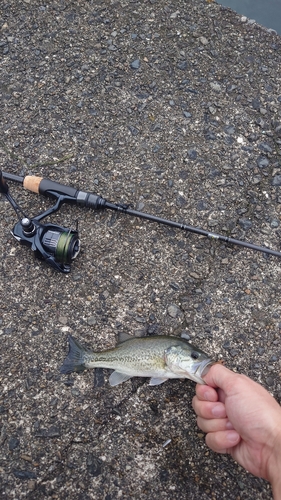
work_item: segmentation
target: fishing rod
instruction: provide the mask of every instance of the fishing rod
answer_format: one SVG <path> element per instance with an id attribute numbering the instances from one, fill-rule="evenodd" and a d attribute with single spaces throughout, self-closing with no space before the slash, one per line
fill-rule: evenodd
<path id="1" fill-rule="evenodd" d="M 2 185 L 7 186 L 5 179 L 21 184 L 26 189 L 32 192 L 45 196 L 57 199 L 56 204 L 44 213 L 32 219 L 33 223 L 58 210 L 63 203 L 67 203 L 95 210 L 108 209 L 126 214 L 132 216 L 148 220 L 193 233 L 224 242 L 224 243 L 236 245 L 278 257 L 281 257 L 281 252 L 272 249 L 211 232 L 185 224 L 166 219 L 150 214 L 132 209 L 129 205 L 109 202 L 101 196 L 91 192 L 82 191 L 73 187 L 67 186 L 51 180 L 36 176 L 30 175 L 24 177 L 4 172 L 3 171 L 0 180 L 0 192 L 7 195 Z M 60 242 L 60 237 L 56 235 L 57 241 L 53 245 L 51 265 L 62 272 L 69 272 L 69 263 L 78 255 L 80 244 L 77 231 L 72 232 L 58 226 L 60 234 L 68 231 L 68 235 L 74 237 L 75 241 L 65 243 L 66 236 L 64 234 L 64 248 Z M 17 230 L 11 233 L 21 242 L 28 245 L 30 241 L 30 236 L 23 230 L 18 229 L 23 223 L 23 219 L 15 226 Z M 68 265 L 66 271 L 62 265 L 57 265 L 58 261 Z M 39 243 L 42 238 L 41 233 L 39 235 Z M 64 259 L 67 252 L 68 259 Z M 47 254 L 51 249 L 47 248 Z M 43 261 L 47 259 L 43 255 Z M 45 230 L 40 227 L 41 232 Z"/>

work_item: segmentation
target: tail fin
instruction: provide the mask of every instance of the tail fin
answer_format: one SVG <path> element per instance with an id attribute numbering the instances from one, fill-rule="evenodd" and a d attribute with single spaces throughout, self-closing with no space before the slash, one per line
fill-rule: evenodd
<path id="1" fill-rule="evenodd" d="M 63 363 L 60 369 L 60 373 L 67 374 L 73 372 L 80 372 L 86 369 L 85 362 L 85 354 L 90 352 L 92 352 L 82 346 L 76 339 L 69 335 L 68 338 L 69 346 L 69 350 L 68 354 Z"/>

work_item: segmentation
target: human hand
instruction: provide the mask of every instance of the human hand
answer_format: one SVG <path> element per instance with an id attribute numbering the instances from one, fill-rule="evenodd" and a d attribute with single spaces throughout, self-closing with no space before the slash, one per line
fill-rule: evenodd
<path id="1" fill-rule="evenodd" d="M 214 451 L 221 453 L 229 453 L 237 462 L 254 475 L 269 480 L 272 484 L 274 494 L 276 499 L 281 497 L 281 408 L 275 399 L 260 385 L 244 375 L 237 374 L 218 364 L 214 364 L 204 378 L 207 385 L 197 385 L 192 404 L 197 416 L 197 423 L 201 430 L 206 433 L 206 444 Z"/>

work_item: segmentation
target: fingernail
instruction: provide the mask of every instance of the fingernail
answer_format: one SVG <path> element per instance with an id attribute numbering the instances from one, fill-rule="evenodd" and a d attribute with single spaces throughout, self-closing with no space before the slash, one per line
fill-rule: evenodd
<path id="1" fill-rule="evenodd" d="M 238 442 L 240 438 L 239 434 L 235 431 L 229 430 L 231 431 L 227 432 L 227 440 L 228 440 L 230 444 L 234 444 L 238 443 Z"/>
<path id="2" fill-rule="evenodd" d="M 209 391 L 205 391 L 203 395 L 203 396 L 206 401 L 211 401 L 209 394 Z"/>
<path id="3" fill-rule="evenodd" d="M 231 422 L 229 421 L 227 421 L 226 425 L 226 429 L 229 430 L 233 430 L 234 428 Z"/>
<path id="4" fill-rule="evenodd" d="M 220 404 L 216 405 L 212 408 L 212 415 L 216 418 L 224 418 L 225 416 L 225 409 L 224 405 Z"/>

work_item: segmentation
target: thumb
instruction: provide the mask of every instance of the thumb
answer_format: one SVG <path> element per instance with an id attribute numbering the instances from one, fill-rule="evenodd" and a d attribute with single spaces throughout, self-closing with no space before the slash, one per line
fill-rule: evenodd
<path id="1" fill-rule="evenodd" d="M 227 393 L 229 388 L 231 387 L 235 379 L 238 375 L 222 365 L 218 363 L 212 365 L 207 374 L 203 378 L 206 384 L 214 388 L 221 388 Z"/>

